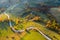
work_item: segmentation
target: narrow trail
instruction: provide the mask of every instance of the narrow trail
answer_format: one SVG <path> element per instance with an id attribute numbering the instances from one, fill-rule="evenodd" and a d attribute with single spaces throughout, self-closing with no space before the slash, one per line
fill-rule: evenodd
<path id="1" fill-rule="evenodd" d="M 48 40 L 53 40 L 47 36 L 41 31 L 37 28 L 33 27 L 34 26 L 24 29 L 26 30 L 15 30 L 12 25 L 11 21 L 10 20 L 9 21 L 10 17 L 8 14 L 4 13 L 8 18 L 10 27 L 12 30 L 13 31 L 16 33 L 21 33 L 27 30 L 28 31 L 33 30 L 31 29 L 35 30 L 41 34 Z"/>

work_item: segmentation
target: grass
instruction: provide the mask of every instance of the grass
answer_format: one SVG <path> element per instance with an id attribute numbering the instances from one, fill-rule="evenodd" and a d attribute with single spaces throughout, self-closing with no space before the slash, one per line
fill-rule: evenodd
<path id="1" fill-rule="evenodd" d="M 30 31 L 30 33 L 28 33 L 24 36 L 22 40 L 46 40 L 42 35 L 35 31 Z"/>

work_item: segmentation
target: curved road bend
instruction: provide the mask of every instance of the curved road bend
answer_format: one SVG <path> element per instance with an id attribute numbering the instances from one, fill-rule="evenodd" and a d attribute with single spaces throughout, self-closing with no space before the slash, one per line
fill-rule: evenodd
<path id="1" fill-rule="evenodd" d="M 41 31 L 38 29 L 34 27 L 30 27 L 25 29 L 28 31 L 34 29 L 35 30 L 41 34 L 48 40 L 53 40 L 47 36 Z M 17 33 L 21 33 L 25 31 L 26 30 L 15 30 L 12 25 L 10 20 L 9 23 L 10 27 L 12 30 L 13 31 Z M 9 15 L 5 13 L 4 13 L 8 18 L 9 19 L 10 19 Z"/>

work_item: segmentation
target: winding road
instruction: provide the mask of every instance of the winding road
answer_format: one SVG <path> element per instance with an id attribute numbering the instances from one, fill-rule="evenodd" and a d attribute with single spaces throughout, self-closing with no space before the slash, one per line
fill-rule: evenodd
<path id="1" fill-rule="evenodd" d="M 24 30 L 15 30 L 12 25 L 11 21 L 9 20 L 9 23 L 10 27 L 12 30 L 13 31 L 17 33 L 21 33 L 27 30 L 28 31 L 33 30 L 31 29 L 35 30 L 45 37 L 47 40 L 53 40 L 47 36 L 41 31 L 39 29 L 32 26 L 28 28 L 27 28 Z M 8 18 L 9 19 L 10 19 L 10 16 L 8 14 L 4 13 Z"/>

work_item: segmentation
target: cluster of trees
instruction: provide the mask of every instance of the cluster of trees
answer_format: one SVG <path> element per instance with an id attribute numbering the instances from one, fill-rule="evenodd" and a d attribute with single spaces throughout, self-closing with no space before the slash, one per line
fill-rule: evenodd
<path id="1" fill-rule="evenodd" d="M 56 32 L 60 34 L 60 27 L 59 22 L 58 24 L 55 20 L 51 21 L 49 20 L 46 25 L 47 28 Z"/>
<path id="2" fill-rule="evenodd" d="M 26 16 L 26 19 L 34 21 L 37 21 L 41 19 L 40 16 L 35 15 L 31 14 L 30 14 Z"/>

